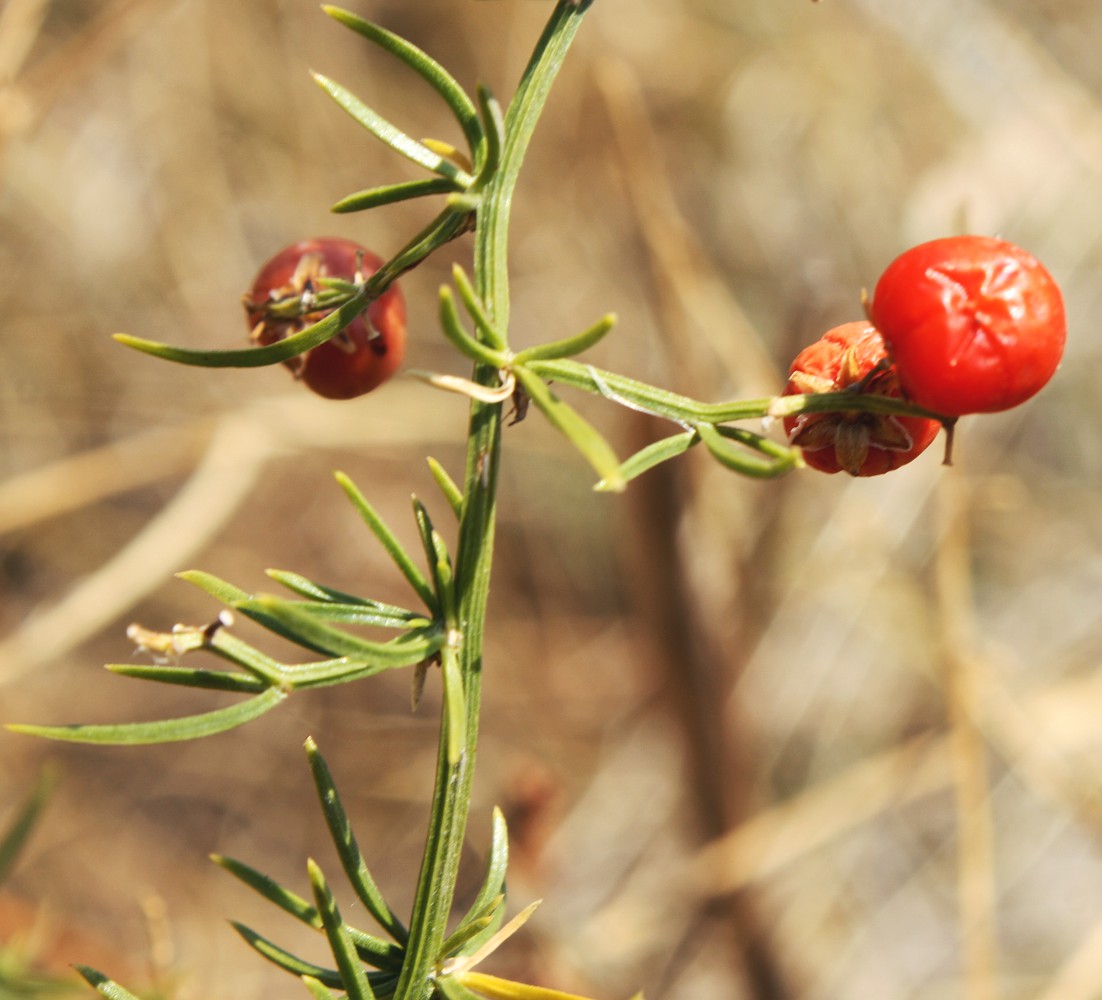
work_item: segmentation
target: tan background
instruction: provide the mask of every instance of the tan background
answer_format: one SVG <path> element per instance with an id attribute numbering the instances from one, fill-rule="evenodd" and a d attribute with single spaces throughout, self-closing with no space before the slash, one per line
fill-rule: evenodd
<path id="1" fill-rule="evenodd" d="M 513 908 L 545 896 L 544 908 L 493 969 L 602 997 L 705 998 L 1088 1000 L 1102 995 L 1102 822 L 1098 814 L 1102 556 L 1098 315 L 1102 258 L 1102 7 L 1086 0 L 737 0 L 598 0 L 587 19 L 535 144 L 515 202 L 514 344 L 576 332 L 609 309 L 623 321 L 592 359 L 708 399 L 775 393 L 794 350 L 859 313 L 859 292 L 907 244 L 965 229 L 1007 236 L 1041 256 L 1065 287 L 1070 320 L 1068 361 L 1043 396 L 1014 413 L 962 422 L 955 469 L 941 469 L 937 445 L 905 472 L 865 482 L 802 473 L 774 483 L 742 482 L 693 454 L 619 498 L 591 494 L 589 470 L 535 417 L 509 430 L 469 879 L 475 880 L 494 802 L 507 808 L 514 830 Z M 332 232 L 389 253 L 429 216 L 423 204 L 334 219 L 326 207 L 361 187 L 420 176 L 326 101 L 305 70 L 324 70 L 413 134 L 456 138 L 449 116 L 416 77 L 300 0 L 8 0 L 0 9 L 0 688 L 4 719 L 53 722 L 143 719 L 210 708 L 213 699 L 111 678 L 98 665 L 131 658 L 125 626 L 208 622 L 216 606 L 171 574 L 197 566 L 262 591 L 271 565 L 380 597 L 406 600 L 399 582 L 328 476 L 344 468 L 412 543 L 407 497 L 414 490 L 443 514 L 422 456 L 460 472 L 464 405 L 405 379 L 350 405 L 304 399 L 282 371 L 208 372 L 160 364 L 112 344 L 114 330 L 196 346 L 239 346 L 246 332 L 237 299 L 262 259 L 293 239 Z M 405 674 L 297 698 L 259 723 L 204 743 L 143 750 L 66 749 L 0 733 L 0 816 L 28 789 L 43 758 L 60 762 L 62 785 L 9 890 L 36 914 L 40 946 L 62 929 L 85 936 L 53 955 L 188 998 L 292 995 L 302 988 L 251 954 L 222 920 L 229 915 L 321 959 L 324 950 L 205 861 L 211 850 L 239 856 L 304 892 L 307 855 L 326 865 L 356 921 L 312 799 L 300 743 L 314 733 L 329 758 L 379 880 L 401 909 L 408 904 L 430 782 L 436 695 L 411 716 Z M 507 98 L 550 6 L 533 0 L 355 3 L 355 9 L 425 46 L 471 88 L 479 79 Z M 462 372 L 434 327 L 435 290 L 470 244 L 457 244 L 408 277 L 412 366 Z M 635 413 L 579 402 L 624 453 L 660 432 Z"/>

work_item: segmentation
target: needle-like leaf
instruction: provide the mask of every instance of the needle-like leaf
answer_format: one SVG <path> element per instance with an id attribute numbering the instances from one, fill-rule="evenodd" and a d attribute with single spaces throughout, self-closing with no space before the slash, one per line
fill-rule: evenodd
<path id="1" fill-rule="evenodd" d="M 201 714 L 154 722 L 89 725 L 46 726 L 9 723 L 7 727 L 10 731 L 62 741 L 107 745 L 145 745 L 198 739 L 224 732 L 249 722 L 279 705 L 287 696 L 286 692 L 278 688 L 270 688 L 261 694 L 242 702 L 224 708 Z"/>
<path id="2" fill-rule="evenodd" d="M 484 127 L 485 141 L 485 155 L 477 174 L 475 182 L 476 188 L 482 185 L 497 172 L 500 164 L 502 151 L 505 141 L 505 125 L 503 112 L 499 103 L 486 87 L 480 84 L 477 91 L 479 110 Z"/>
<path id="3" fill-rule="evenodd" d="M 397 567 L 427 607 L 435 613 L 438 609 L 436 598 L 432 587 L 423 573 L 417 566 L 391 530 L 377 513 L 364 495 L 344 473 L 337 472 L 336 477 L 338 482 L 372 532 L 387 552 Z"/>
<path id="4" fill-rule="evenodd" d="M 353 944 L 331 891 L 319 866 L 310 859 L 307 866 L 317 908 L 321 916 L 325 932 L 338 967 L 348 1000 L 377 1000 L 374 991 Z"/>
<path id="5" fill-rule="evenodd" d="M 619 470 L 623 481 L 628 482 L 661 463 L 682 454 L 699 442 L 700 438 L 693 429 L 657 441 L 645 447 L 624 461 Z M 595 490 L 602 491 L 607 489 L 605 482 L 596 483 Z"/>
<path id="6" fill-rule="evenodd" d="M 460 488 L 443 467 L 436 459 L 429 457 L 427 460 L 433 477 L 457 518 L 461 516 L 463 504 L 463 494 Z"/>
<path id="7" fill-rule="evenodd" d="M 329 626 L 310 613 L 301 609 L 298 603 L 267 595 L 260 595 L 255 598 L 240 602 L 235 607 L 257 619 L 279 623 L 280 632 L 306 648 L 320 650 L 334 657 L 354 660 L 383 669 L 408 666 L 430 656 L 444 641 L 430 629 L 415 630 L 388 642 L 373 642 Z"/>
<path id="8" fill-rule="evenodd" d="M 408 930 L 386 902 L 368 868 L 355 837 L 328 767 L 315 742 L 312 738 L 306 741 L 305 747 L 324 815 L 344 871 L 357 894 L 376 921 L 397 941 L 404 942 L 408 939 Z"/>
<path id="9" fill-rule="evenodd" d="M 457 188 L 466 189 L 471 185 L 473 177 L 450 160 L 437 154 L 390 123 L 344 87 L 323 74 L 313 73 L 314 79 L 346 113 L 350 115 L 355 121 L 393 149 L 419 165 L 452 181 Z"/>
<path id="10" fill-rule="evenodd" d="M 316 929 L 322 929 L 321 917 L 316 908 L 300 896 L 243 862 L 224 856 L 211 854 L 211 860 L 282 910 L 301 922 Z M 403 955 L 402 947 L 350 927 L 349 932 L 361 957 L 377 967 L 396 971 L 400 969 Z"/>
<path id="11" fill-rule="evenodd" d="M 473 154 L 477 159 L 483 139 L 483 131 L 475 108 L 470 98 L 458 83 L 439 63 L 408 41 L 348 11 L 329 5 L 322 5 L 325 13 L 402 60 L 431 85 L 450 107 L 458 122 Z"/>
<path id="12" fill-rule="evenodd" d="M 439 177 L 380 186 L 350 194 L 332 205 L 330 211 L 339 214 L 345 214 L 363 211 L 394 203 L 432 195 L 456 192 L 465 190 L 449 178 Z"/>
<path id="13" fill-rule="evenodd" d="M 107 664 L 106 669 L 118 675 L 176 685 L 211 690 L 250 694 L 255 694 L 267 689 L 271 684 L 257 676 L 221 670 L 195 669 L 159 664 Z"/>
<path id="14" fill-rule="evenodd" d="M 481 918 L 490 910 L 499 910 L 497 900 L 503 897 L 508 863 L 508 837 L 506 821 L 500 808 L 495 807 L 493 811 L 491 845 L 486 874 L 478 894 L 459 924 L 457 930 Z"/>
<path id="15" fill-rule="evenodd" d="M 268 569 L 265 574 L 297 594 L 315 600 L 346 604 L 357 604 L 377 609 L 387 608 L 396 613 L 411 613 L 392 605 L 384 605 L 373 600 L 363 598 L 320 584 L 292 571 Z"/>
<path id="16" fill-rule="evenodd" d="M 445 646 L 441 655 L 441 663 L 445 704 L 447 751 L 449 764 L 454 767 L 459 763 L 466 745 L 467 725 L 467 701 L 458 659 L 453 649 L 449 646 Z"/>
<path id="17" fill-rule="evenodd" d="M 339 988 L 344 986 L 340 971 L 326 968 L 300 958 L 243 924 L 236 921 L 230 921 L 231 925 L 246 942 L 258 953 L 279 967 L 295 975 L 302 976 L 308 975 L 328 986 Z"/>
<path id="18" fill-rule="evenodd" d="M 520 364 L 533 360 L 546 360 L 568 358 L 583 352 L 596 344 L 611 331 L 617 320 L 616 315 L 610 313 L 603 317 L 590 327 L 578 334 L 558 341 L 533 346 L 517 353 L 515 361 Z"/>
<path id="19" fill-rule="evenodd" d="M 461 300 L 487 345 L 499 351 L 507 350 L 506 340 L 491 321 L 469 277 L 459 264 L 454 264 L 452 272 L 452 276 Z"/>
<path id="20" fill-rule="evenodd" d="M 407 613 L 395 614 L 376 610 L 360 604 L 341 604 L 334 602 L 323 602 L 302 601 L 294 603 L 294 607 L 305 614 L 315 617 L 320 621 L 354 625 L 406 629 L 426 626 L 431 624 L 431 620 L 422 615 Z"/>
<path id="21" fill-rule="evenodd" d="M 261 367 L 276 364 L 296 356 L 330 339 L 364 310 L 368 302 L 366 291 L 361 291 L 324 318 L 300 332 L 267 346 L 230 350 L 207 350 L 178 347 L 122 333 L 115 334 L 114 339 L 125 346 L 167 360 L 193 366 L 220 368 L 226 367 L 241 368 Z"/>
<path id="22" fill-rule="evenodd" d="M 722 465 L 741 474 L 757 478 L 773 478 L 788 472 L 800 464 L 800 454 L 798 449 L 782 445 L 762 436 L 740 428 L 719 428 L 707 423 L 699 423 L 695 428 L 706 448 Z"/>
<path id="23" fill-rule="evenodd" d="M 458 926 L 455 931 L 446 938 L 441 948 L 441 955 L 447 957 L 459 956 L 467 949 L 477 950 L 480 945 L 486 938 L 494 933 L 500 924 L 504 911 L 505 897 L 502 895 L 497 897 L 480 917 L 468 923 Z"/>
<path id="24" fill-rule="evenodd" d="M 501 351 L 487 346 L 474 338 L 465 330 L 460 319 L 454 296 L 450 288 L 446 285 L 440 287 L 439 298 L 439 316 L 442 329 L 450 343 L 460 352 L 476 362 L 500 369 L 506 365 L 508 359 Z"/>
<path id="25" fill-rule="evenodd" d="M 108 1000 L 140 1000 L 135 996 L 120 985 L 93 968 L 83 965 L 73 965 L 74 969 L 100 994 Z"/>
<path id="26" fill-rule="evenodd" d="M 319 980 L 309 975 L 302 975 L 300 978 L 309 991 L 314 1000 L 338 1000 L 340 995 L 327 987 Z"/>

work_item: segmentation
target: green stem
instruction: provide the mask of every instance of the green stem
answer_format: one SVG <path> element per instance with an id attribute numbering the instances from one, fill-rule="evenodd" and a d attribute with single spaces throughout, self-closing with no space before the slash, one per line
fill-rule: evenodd
<path id="1" fill-rule="evenodd" d="M 434 976 L 451 909 L 468 815 L 478 736 L 484 628 L 494 542 L 502 405 L 473 401 L 470 414 L 464 496 L 456 557 L 455 578 L 459 640 L 458 656 L 466 703 L 465 746 L 457 762 L 449 762 L 447 712 L 442 713 L 440 742 L 429 830 L 410 923 L 406 958 L 395 994 L 396 1000 L 428 1000 L 434 989 Z M 506 118 L 506 136 L 500 169 L 485 187 L 478 213 L 474 258 L 475 287 L 496 330 L 506 333 L 509 309 L 507 250 L 511 199 L 524 156 L 551 87 L 587 7 L 572 0 L 559 0 L 514 96 Z M 492 365 L 475 364 L 474 380 L 487 385 L 497 376 Z"/>
<path id="2" fill-rule="evenodd" d="M 826 393 L 811 393 L 709 403 L 700 401 L 612 372 L 570 359 L 537 359 L 525 361 L 525 367 L 546 380 L 608 398 L 613 402 L 685 425 L 702 423 L 717 424 L 767 417 L 780 418 L 801 413 L 817 413 L 852 411 L 921 417 L 947 422 L 947 418 L 899 398 L 849 390 Z"/>

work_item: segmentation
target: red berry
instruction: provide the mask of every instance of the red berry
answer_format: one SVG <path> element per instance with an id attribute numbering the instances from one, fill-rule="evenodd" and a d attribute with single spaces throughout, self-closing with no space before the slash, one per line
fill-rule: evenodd
<path id="1" fill-rule="evenodd" d="M 929 446 L 941 426 L 938 421 L 925 418 L 850 411 L 823 413 L 803 413 L 783 418 L 790 442 L 801 447 L 807 465 L 828 473 L 845 471 L 854 476 L 871 476 L 885 473 L 911 461 Z M 898 398 L 902 395 L 894 368 L 888 363 L 885 346 L 877 330 L 867 322 L 852 322 L 829 330 L 820 340 L 801 351 L 791 365 L 785 395 L 846 391 Z"/>
<path id="2" fill-rule="evenodd" d="M 1011 243 L 987 237 L 965 236 L 935 240 L 907 250 L 886 269 L 876 286 L 869 316 L 884 337 L 906 396 L 920 406 L 947 416 L 1005 410 L 1026 401 L 1046 384 L 1060 363 L 1066 338 L 1066 322 L 1061 292 L 1051 275 L 1034 257 Z"/>
<path id="3" fill-rule="evenodd" d="M 392 376 L 403 359 L 406 339 L 404 299 L 394 283 L 336 337 L 284 363 L 306 386 L 319 395 L 332 399 L 349 399 L 371 391 Z M 309 297 L 323 291 L 319 279 L 327 277 L 354 280 L 358 269 L 367 278 L 381 267 L 382 260 L 354 242 L 339 238 L 319 238 L 302 241 L 280 251 L 261 268 L 244 302 L 253 341 L 261 345 L 273 344 L 323 319 L 331 310 L 311 310 L 302 315 L 290 317 L 273 312 L 273 306 L 293 300 L 305 301 L 309 310 Z"/>

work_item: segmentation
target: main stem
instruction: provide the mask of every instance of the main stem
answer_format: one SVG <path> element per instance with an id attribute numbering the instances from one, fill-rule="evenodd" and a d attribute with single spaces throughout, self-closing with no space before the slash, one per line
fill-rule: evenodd
<path id="1" fill-rule="evenodd" d="M 467 708 L 464 750 L 456 764 L 448 761 L 448 715 L 442 714 L 435 786 L 428 834 L 409 930 L 406 959 L 395 994 L 396 1000 L 428 1000 L 434 990 L 434 977 L 451 910 L 468 816 L 477 745 L 481 692 L 484 626 L 489 591 L 495 527 L 503 404 L 474 402 L 470 412 L 464 495 L 455 568 L 460 641 L 459 657 Z M 512 196 L 526 150 L 552 85 L 590 0 L 559 0 L 509 107 L 500 170 L 483 191 L 477 218 L 474 259 L 475 286 L 495 327 L 505 335 L 509 316 L 507 249 Z M 493 385 L 497 373 L 487 366 L 475 366 L 474 381 Z"/>

